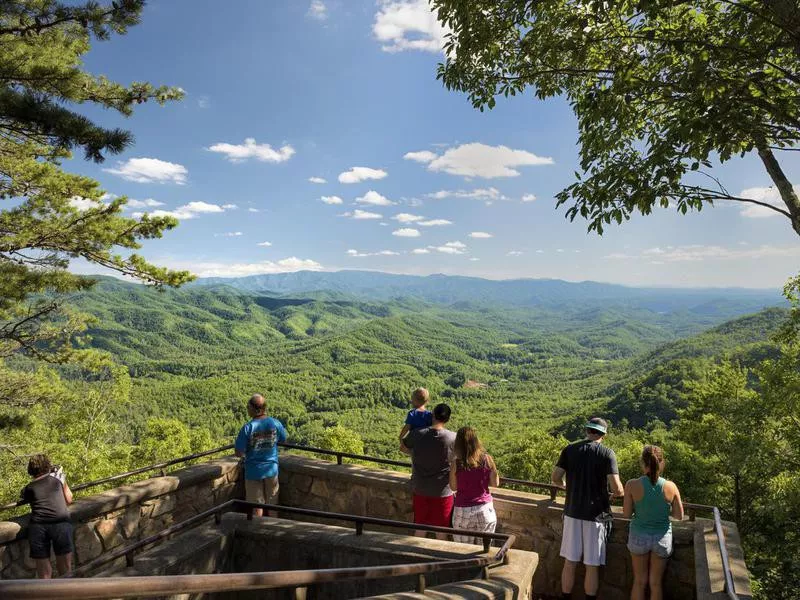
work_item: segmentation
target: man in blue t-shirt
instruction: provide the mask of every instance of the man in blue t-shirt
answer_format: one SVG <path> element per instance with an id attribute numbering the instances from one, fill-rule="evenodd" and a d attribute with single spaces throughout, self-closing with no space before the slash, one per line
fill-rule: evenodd
<path id="1" fill-rule="evenodd" d="M 254 394 L 248 402 L 247 409 L 251 420 L 241 428 L 235 442 L 235 455 L 244 459 L 246 501 L 268 504 L 276 504 L 278 499 L 278 442 L 285 442 L 287 435 L 284 426 L 277 420 L 266 415 L 265 399 L 259 394 Z M 253 515 L 259 517 L 263 515 L 263 509 L 253 509 Z"/>

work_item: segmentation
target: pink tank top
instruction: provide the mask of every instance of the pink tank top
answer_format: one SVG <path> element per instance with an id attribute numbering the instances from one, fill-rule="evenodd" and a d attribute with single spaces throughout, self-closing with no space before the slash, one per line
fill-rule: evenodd
<path id="1" fill-rule="evenodd" d="M 456 473 L 457 487 L 455 502 L 455 506 L 460 507 L 469 507 L 484 504 L 492 501 L 492 497 L 489 491 L 489 484 L 491 472 L 488 462 L 485 455 L 481 466 L 473 469 L 466 469 L 458 466 Z"/>

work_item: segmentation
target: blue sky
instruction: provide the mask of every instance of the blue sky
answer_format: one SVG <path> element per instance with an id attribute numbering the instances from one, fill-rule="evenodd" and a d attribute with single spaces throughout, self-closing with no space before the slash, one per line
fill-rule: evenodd
<path id="1" fill-rule="evenodd" d="M 475 111 L 465 96 L 445 90 L 435 78 L 441 32 L 421 0 L 295 0 L 284 2 L 238 1 L 226 11 L 210 0 L 151 0 L 141 24 L 122 37 L 98 44 L 86 58 L 87 69 L 122 82 L 145 80 L 179 86 L 187 92 L 185 100 L 165 106 L 141 105 L 131 119 L 89 107 L 88 115 L 105 125 L 132 129 L 137 141 L 131 149 L 99 166 L 76 159 L 68 167 L 99 179 L 108 193 L 131 197 L 129 212 L 167 211 L 181 219 L 180 227 L 145 246 L 145 255 L 154 262 L 206 275 L 234 276 L 302 269 L 366 269 L 415 274 L 446 273 L 496 278 L 537 277 L 603 281 L 638 285 L 776 287 L 797 270 L 800 245 L 787 220 L 762 209 L 723 206 L 684 216 L 666 209 L 609 229 L 602 237 L 587 233 L 585 221 L 568 222 L 552 196 L 572 181 L 577 162 L 575 118 L 564 100 L 538 101 L 531 94 L 499 100 L 494 111 Z M 730 190 L 769 200 L 777 198 L 758 159 L 746 157 L 715 170 Z M 800 181 L 800 160 L 791 152 L 779 157 L 792 181 Z"/>

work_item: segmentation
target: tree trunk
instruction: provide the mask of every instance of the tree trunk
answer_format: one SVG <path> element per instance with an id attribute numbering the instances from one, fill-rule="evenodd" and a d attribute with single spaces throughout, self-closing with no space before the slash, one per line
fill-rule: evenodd
<path id="1" fill-rule="evenodd" d="M 767 171 L 779 192 L 782 199 L 791 215 L 792 225 L 796 233 L 800 236 L 800 199 L 793 186 L 784 173 L 773 153 L 766 145 L 759 145 L 758 149 L 758 153 Z"/>

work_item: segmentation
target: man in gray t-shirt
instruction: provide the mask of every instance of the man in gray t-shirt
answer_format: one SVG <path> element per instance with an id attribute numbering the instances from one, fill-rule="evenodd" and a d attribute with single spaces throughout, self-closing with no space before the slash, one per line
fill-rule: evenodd
<path id="1" fill-rule="evenodd" d="M 434 407 L 432 427 L 414 430 L 401 440 L 401 451 L 412 456 L 412 474 L 411 481 L 413 497 L 414 519 L 415 523 L 446 527 L 450 527 L 450 519 L 453 507 L 453 493 L 449 486 L 450 459 L 456 434 L 444 428 L 450 417 L 451 410 L 448 405 L 442 403 Z"/>

